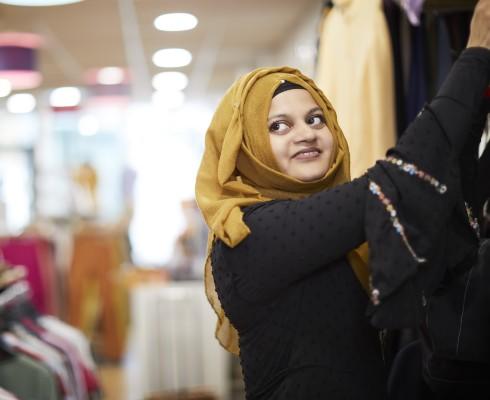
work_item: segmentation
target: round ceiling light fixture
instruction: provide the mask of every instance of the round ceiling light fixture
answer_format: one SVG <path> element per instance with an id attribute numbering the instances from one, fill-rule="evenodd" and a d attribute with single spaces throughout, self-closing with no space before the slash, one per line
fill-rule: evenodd
<path id="1" fill-rule="evenodd" d="M 62 5 L 80 2 L 84 0 L 0 0 L 0 4 L 5 4 L 19 6 L 49 6 Z"/>
<path id="2" fill-rule="evenodd" d="M 168 13 L 158 16 L 154 21 L 154 25 L 156 29 L 163 31 L 185 31 L 194 29 L 198 23 L 198 19 L 194 15 L 187 13 Z"/>
<path id="3" fill-rule="evenodd" d="M 80 104 L 81 100 L 81 92 L 78 88 L 74 87 L 60 87 L 53 90 L 50 94 L 49 100 L 51 107 L 56 108 L 75 108 Z"/>
<path id="4" fill-rule="evenodd" d="M 180 48 L 167 48 L 165 49 L 161 49 L 155 52 L 152 58 L 153 63 L 158 67 L 173 68 L 182 67 L 188 65 L 192 60 L 192 54 L 188 50 Z"/>
<path id="5" fill-rule="evenodd" d="M 96 77 L 98 83 L 104 85 L 117 85 L 122 83 L 126 80 L 125 72 L 122 68 L 118 67 L 105 67 L 100 69 L 97 73 L 97 79 Z"/>
<path id="6" fill-rule="evenodd" d="M 155 75 L 152 80 L 152 85 L 156 91 L 172 90 L 182 90 L 186 88 L 188 84 L 188 78 L 184 73 L 176 71 L 169 71 L 165 72 L 161 72 Z"/>
<path id="7" fill-rule="evenodd" d="M 36 106 L 36 102 L 35 98 L 32 94 L 28 93 L 20 93 L 10 96 L 7 100 L 7 110 L 12 113 L 17 114 L 23 114 L 32 112 Z"/>

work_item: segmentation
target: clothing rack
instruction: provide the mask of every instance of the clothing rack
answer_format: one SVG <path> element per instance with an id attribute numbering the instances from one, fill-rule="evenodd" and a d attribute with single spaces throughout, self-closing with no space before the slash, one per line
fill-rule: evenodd
<path id="1" fill-rule="evenodd" d="M 31 302 L 31 288 L 29 282 L 21 278 L 2 285 L 0 295 L 0 365 L 0 399 L 25 399 L 40 398 L 48 400 L 68 399 L 73 400 L 100 400 L 102 393 L 93 358 L 89 348 L 89 343 L 82 333 L 53 316 L 39 314 Z M 0 272 L 0 276 L 20 267 L 14 265 Z M 11 397 L 3 396 L 2 390 L 6 391 Z"/>
<path id="2" fill-rule="evenodd" d="M 447 12 L 469 11 L 473 10 L 478 0 L 426 0 L 424 4 L 424 11 Z"/>

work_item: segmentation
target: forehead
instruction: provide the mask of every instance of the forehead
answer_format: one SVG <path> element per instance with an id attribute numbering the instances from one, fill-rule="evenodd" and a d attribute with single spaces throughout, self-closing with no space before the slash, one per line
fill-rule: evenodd
<path id="1" fill-rule="evenodd" d="M 296 112 L 302 113 L 300 112 L 308 111 L 313 108 L 319 106 L 308 91 L 304 89 L 291 89 L 283 92 L 273 97 L 271 103 L 269 111 L 269 116 L 276 114 L 288 113 L 289 114 Z"/>

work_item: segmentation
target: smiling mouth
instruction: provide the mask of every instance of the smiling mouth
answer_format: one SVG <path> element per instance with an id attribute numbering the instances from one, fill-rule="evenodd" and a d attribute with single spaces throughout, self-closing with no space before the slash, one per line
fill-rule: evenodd
<path id="1" fill-rule="evenodd" d="M 307 148 L 309 149 L 304 149 L 296 153 L 293 157 L 294 159 L 305 160 L 316 159 L 321 153 L 321 151 L 317 148 Z"/>

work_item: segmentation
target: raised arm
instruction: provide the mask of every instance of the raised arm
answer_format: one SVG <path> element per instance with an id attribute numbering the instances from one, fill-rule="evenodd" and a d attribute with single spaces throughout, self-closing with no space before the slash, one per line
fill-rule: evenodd
<path id="1" fill-rule="evenodd" d="M 455 162 L 474 123 L 483 98 L 483 94 L 490 81 L 490 54 L 487 22 L 486 27 L 473 23 L 469 47 L 456 62 L 439 93 L 408 128 L 397 145 L 387 153 L 391 159 L 380 161 L 364 176 L 344 185 L 318 193 L 302 200 L 275 201 L 245 208 L 245 221 L 252 233 L 233 250 L 218 240 L 213 249 L 213 263 L 224 263 L 236 277 L 238 288 L 247 299 L 258 300 L 273 297 L 290 285 L 341 257 L 367 240 L 377 240 L 384 232 L 397 234 L 389 236 L 400 254 L 414 263 L 405 273 L 411 273 L 430 251 L 425 243 L 409 237 L 418 230 L 410 226 L 412 218 L 431 234 L 436 234 L 453 201 L 457 187 L 452 187 Z M 405 239 L 400 234 L 391 213 L 399 204 L 405 209 L 398 221 L 404 227 Z M 489 0 L 479 2 L 477 15 L 488 13 Z M 424 204 L 424 196 L 429 196 L 431 200 Z M 404 280 L 407 275 L 401 274 L 397 279 Z M 392 208 L 382 200 L 387 197 Z M 373 182 L 382 192 L 376 192 Z"/>

